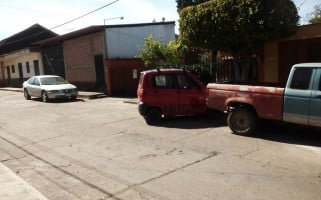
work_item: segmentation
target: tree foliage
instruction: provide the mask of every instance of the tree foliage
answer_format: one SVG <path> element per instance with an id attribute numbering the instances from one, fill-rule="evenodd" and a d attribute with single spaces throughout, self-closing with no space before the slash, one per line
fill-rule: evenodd
<path id="1" fill-rule="evenodd" d="M 297 10 L 294 4 L 291 0 L 211 0 L 193 6 L 189 6 L 184 8 L 179 11 L 180 19 L 180 40 L 184 45 L 211 49 L 215 49 L 227 51 L 233 54 L 237 54 L 241 53 L 245 50 L 250 52 L 254 48 L 263 43 L 287 36 L 295 31 L 299 20 Z"/>
<path id="2" fill-rule="evenodd" d="M 267 42 L 291 35 L 296 31 L 299 18 L 297 10 L 292 0 L 211 0 L 203 2 L 195 0 L 178 1 L 179 5 L 180 27 L 180 35 L 179 40 L 182 45 L 186 47 L 196 47 L 200 48 L 211 49 L 212 53 L 217 52 L 223 52 L 227 55 L 231 55 L 234 62 L 234 76 L 236 81 L 247 81 L 256 79 L 253 74 L 257 72 L 257 61 L 253 56 L 258 48 Z M 215 54 L 210 57 L 214 58 Z"/>
<path id="3" fill-rule="evenodd" d="M 310 20 L 309 19 L 309 23 L 313 24 L 316 23 L 321 23 L 321 3 L 320 5 L 316 5 L 314 8 L 314 10 L 311 14 L 312 16 Z"/>
<path id="4" fill-rule="evenodd" d="M 157 40 L 154 40 L 152 35 L 149 35 L 149 36 L 145 38 L 145 42 L 143 47 L 141 48 L 140 53 L 138 57 L 142 58 L 145 64 L 145 66 L 154 68 L 166 65 L 177 65 L 179 62 L 179 54 L 178 52 L 179 46 L 176 41 L 170 41 L 169 43 L 165 44 L 162 43 L 161 39 Z"/>
<path id="5" fill-rule="evenodd" d="M 195 5 L 209 1 L 210 0 L 176 0 L 177 5 L 177 9 L 180 10 L 186 7 L 190 6 Z"/>

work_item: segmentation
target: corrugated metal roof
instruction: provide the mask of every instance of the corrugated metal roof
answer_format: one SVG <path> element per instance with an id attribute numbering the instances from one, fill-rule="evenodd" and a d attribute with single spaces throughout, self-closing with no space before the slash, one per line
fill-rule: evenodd
<path id="1" fill-rule="evenodd" d="M 34 24 L 28 28 L 5 39 L 1 41 L 0 42 L 0 55 L 8 53 L 17 50 L 26 48 L 31 46 L 32 43 L 45 39 L 58 36 L 59 35 L 49 30 L 38 24 Z"/>
<path id="2" fill-rule="evenodd" d="M 34 43 L 34 45 L 41 46 L 46 46 L 55 45 L 67 40 L 79 37 L 97 32 L 102 31 L 106 28 L 106 29 L 111 28 L 132 27 L 150 26 L 154 25 L 167 24 L 174 24 L 175 26 L 175 22 L 173 21 L 168 21 L 170 22 L 166 22 L 146 23 L 129 24 L 111 25 L 103 25 L 91 26 L 75 31 L 59 36 L 41 41 L 36 43 Z"/>
<path id="3" fill-rule="evenodd" d="M 126 58 L 132 58 L 137 57 L 139 53 L 141 48 L 143 48 L 145 42 L 145 38 L 150 35 L 152 35 L 154 40 L 161 40 L 162 43 L 166 44 L 170 41 L 175 40 L 175 23 L 155 23 L 153 24 L 144 25 L 138 26 L 114 26 L 106 28 L 106 38 L 105 38 L 107 45 L 107 56 L 109 59 Z"/>

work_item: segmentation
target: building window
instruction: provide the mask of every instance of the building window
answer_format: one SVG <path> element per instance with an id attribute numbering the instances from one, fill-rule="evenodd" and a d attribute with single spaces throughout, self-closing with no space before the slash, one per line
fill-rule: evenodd
<path id="1" fill-rule="evenodd" d="M 30 73 L 30 68 L 28 60 L 26 63 L 26 69 L 27 73 Z"/>
<path id="2" fill-rule="evenodd" d="M 11 69 L 12 73 L 15 73 L 15 66 L 13 65 L 12 64 Z"/>

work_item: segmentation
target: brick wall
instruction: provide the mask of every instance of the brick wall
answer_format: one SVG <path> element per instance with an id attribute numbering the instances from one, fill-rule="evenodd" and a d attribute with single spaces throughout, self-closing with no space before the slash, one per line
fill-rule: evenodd
<path id="1" fill-rule="evenodd" d="M 97 89 L 96 88 L 95 59 L 94 58 L 95 55 L 104 55 L 104 36 L 103 32 L 99 32 L 91 34 L 81 37 L 65 41 L 63 45 L 63 52 L 65 65 L 66 75 L 66 79 L 70 82 L 76 84 L 80 90 L 87 90 L 89 91 Z"/>
<path id="2" fill-rule="evenodd" d="M 112 60 L 106 60 L 105 63 L 105 70 L 106 76 L 105 74 L 108 94 L 108 95 L 119 96 L 117 95 L 124 96 L 136 96 L 136 92 L 139 81 L 139 71 L 141 71 L 144 67 L 144 62 L 140 59 L 114 59 Z M 137 70 L 137 78 L 133 78 L 133 70 Z"/>

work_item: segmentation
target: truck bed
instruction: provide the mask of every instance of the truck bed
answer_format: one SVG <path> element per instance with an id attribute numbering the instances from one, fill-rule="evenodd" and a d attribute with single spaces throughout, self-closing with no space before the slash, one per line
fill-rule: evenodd
<path id="1" fill-rule="evenodd" d="M 224 111 L 227 109 L 227 106 L 231 106 L 236 103 L 239 104 L 245 104 L 254 108 L 258 117 L 266 119 L 278 120 L 282 120 L 283 116 L 283 106 L 284 88 L 277 87 L 261 86 L 240 85 L 226 84 L 221 84 L 211 83 L 207 85 L 208 90 L 208 94 L 207 103 L 208 107 L 215 110 Z"/>

